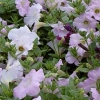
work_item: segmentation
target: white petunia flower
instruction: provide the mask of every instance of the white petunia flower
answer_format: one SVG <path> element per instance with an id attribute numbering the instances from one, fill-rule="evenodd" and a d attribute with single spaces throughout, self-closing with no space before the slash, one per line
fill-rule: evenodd
<path id="1" fill-rule="evenodd" d="M 11 45 L 15 45 L 16 49 L 17 49 L 16 54 L 17 55 L 21 56 L 22 55 L 27 55 L 29 50 L 31 50 L 32 49 L 34 44 L 33 43 L 36 38 L 38 38 L 39 41 L 39 39 L 38 35 L 34 32 L 31 32 L 27 26 L 23 26 L 25 27 L 22 27 L 18 29 L 13 29 L 8 33 L 8 37 L 11 41 L 12 39 L 11 44 Z"/>
<path id="2" fill-rule="evenodd" d="M 3 69 L 3 70 L 0 71 L 0 82 L 8 86 L 9 88 L 9 83 L 14 81 L 17 80 L 21 79 L 21 78 L 23 74 L 22 69 L 19 69 L 22 67 L 14 67 L 8 70 Z"/>
<path id="3" fill-rule="evenodd" d="M 25 24 L 30 26 L 31 27 L 34 23 L 38 22 L 41 17 L 41 15 L 40 11 L 42 10 L 42 6 L 39 4 L 33 4 L 33 6 L 29 7 L 29 9 L 27 14 L 25 18 L 24 19 Z"/>
<path id="4" fill-rule="evenodd" d="M 19 61 L 15 59 L 8 53 L 8 59 L 6 69 L 2 69 L 4 70 L 0 69 L 0 82 L 8 86 L 9 88 L 9 82 L 18 81 L 22 78 L 23 74 L 23 68 Z"/>

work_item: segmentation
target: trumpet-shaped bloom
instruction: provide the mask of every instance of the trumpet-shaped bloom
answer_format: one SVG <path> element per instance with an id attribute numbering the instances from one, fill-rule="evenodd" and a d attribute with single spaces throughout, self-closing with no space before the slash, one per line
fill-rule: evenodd
<path id="1" fill-rule="evenodd" d="M 85 82 L 80 82 L 78 86 L 79 87 L 83 88 L 85 91 L 85 92 L 89 92 L 91 88 L 96 88 L 97 87 L 96 84 L 99 84 L 100 76 L 100 68 L 97 68 L 94 70 L 89 71 L 88 76 L 89 78 L 84 81 Z"/>
<path id="2" fill-rule="evenodd" d="M 22 68 L 22 73 L 23 71 L 23 67 L 18 60 L 14 59 L 8 52 L 8 59 L 7 63 L 6 70 L 8 70 L 12 68 L 17 68 L 18 66 L 21 70 Z"/>
<path id="3" fill-rule="evenodd" d="M 27 55 L 29 50 L 31 50 L 34 44 L 33 43 L 36 38 L 39 39 L 38 35 L 34 32 L 31 32 L 27 26 L 23 26 L 25 27 L 21 27 L 18 29 L 13 29 L 8 33 L 8 37 L 11 41 L 12 39 L 11 44 L 11 45 L 15 45 L 15 46 L 17 50 L 16 55 L 20 54 L 21 52 L 21 55 Z"/>
<path id="4" fill-rule="evenodd" d="M 42 10 L 42 6 L 39 4 L 34 4 L 33 6 L 29 7 L 29 9 L 27 14 L 25 18 L 24 19 L 25 24 L 30 26 L 31 27 L 34 23 L 39 22 L 40 17 L 41 19 L 41 15 L 40 11 Z"/>
<path id="5" fill-rule="evenodd" d="M 99 4 L 92 4 L 92 5 L 88 7 L 90 14 L 91 18 L 93 15 L 96 20 L 100 20 L 100 8 Z"/>
<path id="6" fill-rule="evenodd" d="M 27 14 L 27 13 L 29 6 L 30 3 L 29 0 L 15 0 L 16 7 L 19 11 L 19 13 L 22 17 L 23 16 L 26 14 Z"/>
<path id="7" fill-rule="evenodd" d="M 39 40 L 39 38 L 35 32 L 31 32 L 27 26 L 26 25 L 23 27 L 18 28 L 20 29 L 16 29 L 16 28 L 9 31 L 8 36 L 9 39 L 13 41 L 16 40 L 17 40 L 22 37 L 24 36 L 28 36 L 31 37 L 31 41 L 34 41 L 37 37 Z"/>
<path id="8" fill-rule="evenodd" d="M 17 48 L 16 55 L 19 55 L 21 52 L 21 55 L 27 55 L 29 50 L 31 50 L 33 47 L 33 41 L 31 41 L 31 37 L 27 36 L 24 36 L 19 39 L 11 42 L 11 45 L 14 45 L 15 43 L 16 50 Z"/>
<path id="9" fill-rule="evenodd" d="M 21 78 L 23 74 L 23 70 L 21 66 L 16 66 L 14 67 L 13 67 L 8 70 L 6 70 L 4 69 L 0 71 L 0 82 L 1 82 L 9 87 L 9 82 L 17 81 L 17 80 L 21 79 Z"/>
<path id="10" fill-rule="evenodd" d="M 68 31 L 64 28 L 64 27 L 63 23 L 59 21 L 57 24 L 51 24 L 51 26 L 53 29 L 52 30 L 55 36 L 63 37 L 68 35 L 67 34 L 70 32 Z"/>
<path id="11" fill-rule="evenodd" d="M 14 88 L 14 97 L 17 98 L 21 99 L 25 97 L 27 95 L 32 96 L 36 96 L 40 91 L 40 87 L 39 89 L 40 83 L 41 82 L 44 80 L 44 74 L 42 69 L 41 69 L 37 71 L 33 69 L 22 79 L 22 80 L 19 84 L 19 85 Z"/>
<path id="12" fill-rule="evenodd" d="M 89 47 L 87 46 L 90 45 L 91 43 L 90 39 L 87 39 L 87 42 L 86 44 L 86 42 L 82 36 L 78 33 L 76 34 L 74 34 L 70 35 L 70 39 L 69 43 L 70 47 L 76 47 L 78 55 L 82 57 L 86 51 L 85 49 L 79 46 L 80 43 L 87 48 Z M 87 45 L 87 43 L 89 44 Z"/>
<path id="13" fill-rule="evenodd" d="M 0 82 L 4 83 L 5 85 L 9 86 L 9 82 L 18 81 L 20 78 L 21 80 L 21 78 L 23 74 L 23 68 L 19 61 L 15 59 L 8 53 L 8 60 L 7 64 L 6 69 L 2 69 L 4 70 L 0 69 Z"/>
<path id="14" fill-rule="evenodd" d="M 64 0 L 60 0 L 60 2 L 58 4 L 57 8 L 61 10 L 61 11 L 65 11 L 66 13 L 70 15 L 71 12 L 74 12 L 74 8 L 70 6 L 68 1 Z"/>
<path id="15" fill-rule="evenodd" d="M 77 65 L 79 64 L 79 60 L 80 62 L 82 58 L 80 56 L 79 59 L 77 59 L 71 55 L 71 54 L 68 50 L 68 52 L 65 57 L 65 59 L 69 64 L 73 64 L 73 62 L 76 66 Z"/>
<path id="16" fill-rule="evenodd" d="M 91 29 L 95 30 L 96 26 L 97 22 L 98 23 L 95 19 L 91 18 L 92 17 L 88 14 L 90 13 L 85 13 L 83 14 L 78 17 L 74 19 L 73 26 L 74 26 L 79 29 L 82 28 L 87 29 L 89 32 Z"/>

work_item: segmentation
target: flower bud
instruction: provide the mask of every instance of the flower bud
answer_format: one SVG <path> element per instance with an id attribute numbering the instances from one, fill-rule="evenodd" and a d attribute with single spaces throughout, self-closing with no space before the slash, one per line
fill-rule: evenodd
<path id="1" fill-rule="evenodd" d="M 10 47 L 10 43 L 9 42 L 5 42 L 5 46 Z"/>
<path id="2" fill-rule="evenodd" d="M 32 62 L 34 62 L 34 61 L 32 57 L 27 57 L 27 61 L 28 60 Z"/>

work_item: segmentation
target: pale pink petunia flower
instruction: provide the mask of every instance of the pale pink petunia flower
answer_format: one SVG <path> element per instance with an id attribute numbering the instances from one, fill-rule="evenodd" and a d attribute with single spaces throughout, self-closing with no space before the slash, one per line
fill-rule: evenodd
<path id="1" fill-rule="evenodd" d="M 15 0 L 16 8 L 19 10 L 19 14 L 22 16 L 26 15 L 29 7 L 30 1 L 28 0 Z"/>
<path id="2" fill-rule="evenodd" d="M 35 96 L 40 92 L 40 88 L 39 85 L 40 87 L 40 82 L 42 82 L 43 81 L 45 77 L 42 69 L 41 69 L 37 71 L 33 69 L 22 79 L 22 80 L 19 84 L 19 85 L 14 88 L 13 93 L 15 98 L 17 98 L 21 99 L 25 97 L 27 95 L 31 96 Z"/>

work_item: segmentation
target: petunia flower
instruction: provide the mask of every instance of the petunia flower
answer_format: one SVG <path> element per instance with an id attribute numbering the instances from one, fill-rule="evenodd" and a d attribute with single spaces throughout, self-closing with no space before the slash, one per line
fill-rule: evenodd
<path id="1" fill-rule="evenodd" d="M 78 59 L 72 56 L 70 52 L 68 51 L 66 55 L 65 54 L 65 59 L 69 64 L 73 64 L 74 63 L 77 67 L 79 64 L 79 60 L 80 62 L 82 58 L 80 56 Z"/>
<path id="2" fill-rule="evenodd" d="M 23 68 L 19 61 L 15 59 L 8 53 L 8 59 L 6 69 L 2 69 L 4 70 L 0 69 L 0 82 L 8 86 L 9 88 L 9 82 L 17 81 L 20 80 L 23 74 Z"/>
<path id="3" fill-rule="evenodd" d="M 74 26 L 78 29 L 83 28 L 88 30 L 89 32 L 91 29 L 95 30 L 96 26 L 97 22 L 98 23 L 95 19 L 91 18 L 90 14 L 89 13 L 85 13 L 83 14 L 78 17 L 74 19 L 73 26 Z"/>
<path id="4" fill-rule="evenodd" d="M 21 99 L 25 97 L 27 95 L 32 96 L 36 96 L 40 91 L 40 86 L 39 88 L 40 84 L 40 81 L 41 83 L 44 79 L 44 74 L 42 69 L 41 69 L 37 71 L 33 69 L 22 79 L 22 80 L 19 84 L 19 85 L 15 87 L 13 93 L 14 91 L 14 97 L 17 98 Z"/>
<path id="5" fill-rule="evenodd" d="M 84 82 L 80 82 L 78 85 L 78 87 L 79 87 L 84 89 L 86 93 L 90 91 L 92 87 L 93 88 L 96 88 L 97 86 L 98 83 L 99 85 L 100 75 L 100 68 L 96 68 L 95 70 L 90 70 L 88 73 L 88 77 L 85 81 L 84 79 Z"/>
<path id="6" fill-rule="evenodd" d="M 33 43 L 36 38 L 39 40 L 39 39 L 38 35 L 34 32 L 31 32 L 27 26 L 23 26 L 25 27 L 21 27 L 18 29 L 14 29 L 10 30 L 9 34 L 8 32 L 8 37 L 11 41 L 12 40 L 10 44 L 13 45 L 15 45 L 16 49 L 17 49 L 16 54 L 17 55 L 21 56 L 22 55 L 27 55 L 29 50 L 31 50 L 32 49 L 34 44 Z"/>
<path id="7" fill-rule="evenodd" d="M 60 2 L 58 4 L 57 8 L 61 10 L 61 11 L 65 11 L 69 16 L 70 14 L 70 13 L 75 11 L 74 8 L 69 5 L 69 1 L 63 0 L 59 0 Z"/>
<path id="8" fill-rule="evenodd" d="M 67 34 L 70 32 L 68 31 L 64 28 L 64 24 L 61 22 L 59 20 L 57 24 L 51 24 L 50 26 L 53 28 L 52 31 L 56 37 L 57 36 L 58 36 L 62 38 L 62 37 L 67 36 Z"/>
<path id="9" fill-rule="evenodd" d="M 87 8 L 89 10 L 91 18 L 93 15 L 96 20 L 100 20 L 100 8 L 99 4 L 93 4 Z"/>
<path id="10" fill-rule="evenodd" d="M 72 34 L 70 35 L 70 41 L 69 41 L 69 49 L 70 47 L 73 48 L 73 47 L 76 47 L 77 50 L 77 52 L 79 56 L 83 57 L 85 52 L 85 53 L 87 50 L 88 49 L 88 45 L 90 45 L 91 44 L 91 40 L 90 39 L 87 39 L 87 43 L 84 39 L 78 32 L 77 34 Z M 80 44 L 83 45 L 85 48 L 81 47 Z M 86 34 L 86 35 L 88 35 Z M 88 43 L 88 44 L 87 44 Z M 86 48 L 86 49 L 85 49 Z"/>
<path id="11" fill-rule="evenodd" d="M 40 17 L 41 19 L 41 15 L 40 11 L 42 10 L 42 6 L 39 4 L 33 4 L 30 8 L 29 6 L 28 13 L 26 14 L 26 18 L 25 16 L 24 19 L 25 24 L 30 26 L 31 27 L 34 23 L 39 22 Z"/>
<path id="12" fill-rule="evenodd" d="M 4 84 L 9 87 L 9 83 L 15 81 L 17 81 L 22 78 L 23 72 L 23 70 L 21 66 L 15 66 L 15 67 L 13 67 L 8 70 L 4 69 L 0 71 L 0 82 Z M 13 65 L 14 66 L 14 63 Z"/>
<path id="13" fill-rule="evenodd" d="M 16 7 L 19 11 L 19 13 L 22 17 L 23 16 L 27 14 L 30 2 L 29 0 L 15 0 Z"/>
<path id="14" fill-rule="evenodd" d="M 14 59 L 8 52 L 8 59 L 7 63 L 6 70 L 8 70 L 12 68 L 15 68 L 20 67 L 20 70 L 21 68 L 23 73 L 23 67 L 18 60 Z"/>

